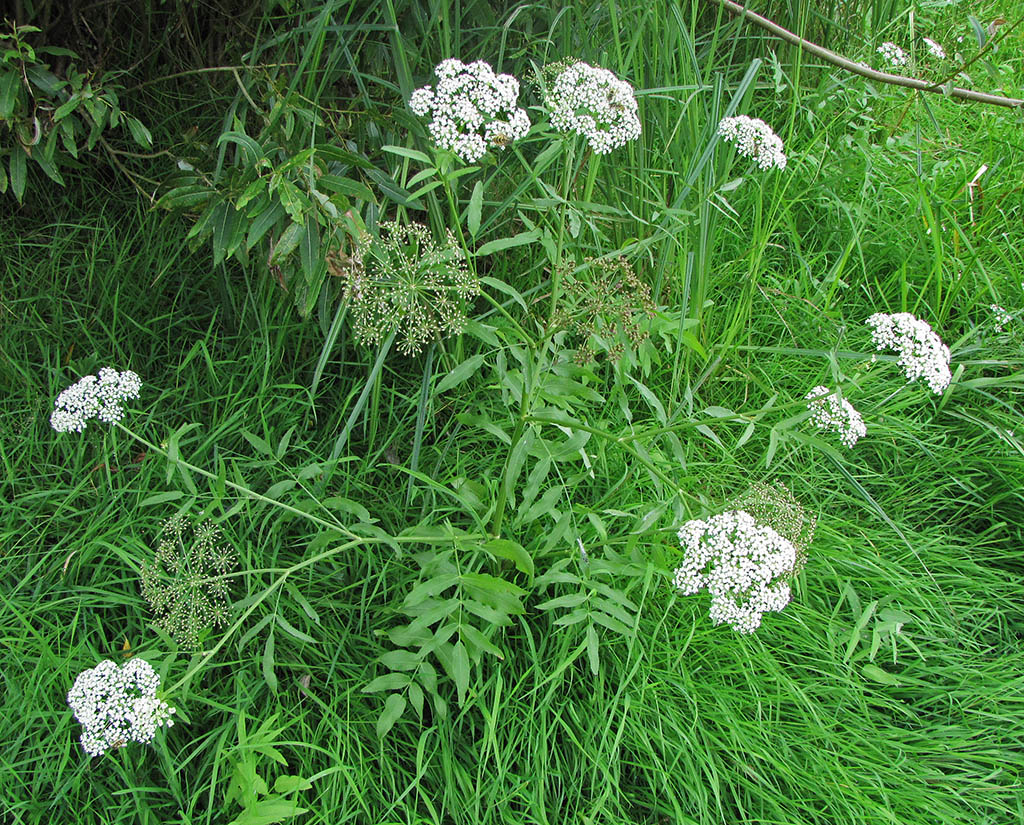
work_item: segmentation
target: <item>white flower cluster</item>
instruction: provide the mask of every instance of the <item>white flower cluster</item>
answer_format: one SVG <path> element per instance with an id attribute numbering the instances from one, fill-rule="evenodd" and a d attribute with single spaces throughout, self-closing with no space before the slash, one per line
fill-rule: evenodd
<path id="1" fill-rule="evenodd" d="M 908 383 L 924 377 L 930 388 L 935 394 L 941 394 L 950 382 L 950 350 L 927 323 L 906 312 L 893 314 L 877 313 L 869 317 L 865 322 L 873 328 L 872 337 L 877 350 L 890 349 L 899 353 L 898 363 L 903 367 Z"/>
<path id="2" fill-rule="evenodd" d="M 638 115 L 638 106 L 632 86 L 614 75 L 611 71 L 577 61 L 559 73 L 545 97 L 545 105 L 551 112 L 551 123 L 555 130 L 577 134 L 585 138 L 593 151 L 598 154 L 605 154 L 640 137 L 641 125 Z"/>
<path id="3" fill-rule="evenodd" d="M 813 423 L 820 429 L 838 434 L 842 443 L 848 448 L 852 448 L 858 440 L 866 434 L 866 426 L 860 413 L 845 399 L 840 397 L 838 393 L 831 393 L 827 387 L 820 385 L 814 388 L 805 396 Z"/>
<path id="4" fill-rule="evenodd" d="M 435 73 L 439 80 L 435 88 L 426 86 L 414 91 L 408 104 L 416 115 L 432 117 L 427 127 L 438 148 L 451 150 L 465 162 L 472 163 L 484 155 L 488 147 L 502 148 L 526 135 L 531 125 L 525 110 L 516 106 L 520 85 L 515 77 L 507 74 L 496 74 L 487 62 L 481 61 L 465 64 L 456 59 L 446 59 L 436 66 Z"/>
<path id="5" fill-rule="evenodd" d="M 1012 316 L 1001 306 L 997 304 L 991 304 L 990 309 L 994 316 L 994 330 L 997 332 L 1002 332 L 1005 326 L 1009 325 L 1012 320 Z"/>
<path id="6" fill-rule="evenodd" d="M 109 424 L 122 419 L 124 413 L 122 402 L 137 398 L 141 388 L 141 381 L 138 375 L 131 371 L 118 372 L 110 367 L 100 369 L 98 376 L 88 375 L 63 391 L 56 400 L 50 420 L 52 427 L 58 432 L 83 431 L 90 420 L 94 418 Z"/>
<path id="7" fill-rule="evenodd" d="M 77 720 L 83 725 L 81 740 L 82 747 L 91 758 L 108 750 L 124 746 L 129 742 L 149 743 L 160 726 L 172 727 L 175 709 L 155 696 L 161 680 L 149 663 L 140 658 L 132 658 L 120 667 L 112 660 L 104 660 L 97 666 L 79 674 L 66 699 Z"/>
<path id="8" fill-rule="evenodd" d="M 673 585 L 688 596 L 706 588 L 711 596 L 710 618 L 717 624 L 727 622 L 740 633 L 752 633 L 760 626 L 762 614 L 769 611 L 779 612 L 789 603 L 791 595 L 788 581 L 794 572 L 798 555 L 796 547 L 770 527 L 760 524 L 745 510 L 731 510 L 706 519 L 685 522 L 678 532 L 680 542 L 685 551 L 683 564 L 674 571 Z"/>
<path id="9" fill-rule="evenodd" d="M 947 56 L 942 46 L 938 42 L 924 36 L 923 41 L 926 45 L 930 53 L 934 58 L 942 60 L 946 58 Z"/>
<path id="10" fill-rule="evenodd" d="M 907 62 L 906 53 L 898 46 L 894 43 L 890 42 L 884 42 L 876 51 L 882 55 L 883 59 L 893 67 L 901 67 L 905 66 Z"/>
<path id="11" fill-rule="evenodd" d="M 737 152 L 743 156 L 753 158 L 763 171 L 774 167 L 784 171 L 787 164 L 787 158 L 783 150 L 783 142 L 763 120 L 741 115 L 723 118 L 718 124 L 718 134 L 725 141 L 735 143 Z"/>

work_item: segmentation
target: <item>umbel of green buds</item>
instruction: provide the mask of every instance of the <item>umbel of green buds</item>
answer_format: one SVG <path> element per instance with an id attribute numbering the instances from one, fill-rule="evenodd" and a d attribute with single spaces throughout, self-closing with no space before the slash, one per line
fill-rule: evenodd
<path id="1" fill-rule="evenodd" d="M 141 567 L 142 593 L 156 615 L 155 624 L 177 640 L 185 648 L 198 649 L 200 633 L 209 627 L 222 625 L 228 617 L 228 584 L 226 576 L 236 565 L 236 556 L 222 540 L 219 529 L 210 521 L 193 526 L 179 515 L 165 522 L 154 558 Z"/>
<path id="2" fill-rule="evenodd" d="M 466 325 L 468 303 L 480 293 L 479 280 L 467 269 L 464 253 L 449 229 L 442 244 L 437 243 L 426 226 L 417 223 L 403 224 L 389 222 L 378 225 L 378 236 L 363 235 L 344 274 L 353 333 L 364 346 L 377 346 L 393 333 L 397 335 L 398 349 L 406 355 L 417 354 L 430 340 L 461 333 Z"/>

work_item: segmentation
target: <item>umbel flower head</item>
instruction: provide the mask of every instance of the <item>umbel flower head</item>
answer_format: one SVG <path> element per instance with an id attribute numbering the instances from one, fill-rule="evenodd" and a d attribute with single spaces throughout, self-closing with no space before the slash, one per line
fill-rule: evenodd
<path id="1" fill-rule="evenodd" d="M 142 565 L 141 574 L 142 594 L 157 617 L 155 624 L 177 639 L 183 647 L 194 649 L 199 648 L 199 635 L 206 627 L 223 625 L 228 615 L 228 587 L 226 574 L 236 566 L 237 560 L 230 548 L 222 542 L 219 529 L 210 521 L 191 526 L 183 516 L 179 515 L 165 521 L 154 559 Z"/>
<path id="2" fill-rule="evenodd" d="M 509 74 L 496 74 L 488 63 L 481 61 L 465 64 L 456 59 L 447 59 L 437 65 L 435 71 L 438 81 L 436 87 L 427 86 L 414 90 L 408 105 L 419 116 L 431 116 L 428 130 L 437 147 L 452 151 L 465 162 L 471 163 L 483 156 L 489 147 L 502 149 L 514 141 L 525 137 L 531 125 L 525 110 L 516 106 L 519 90 L 519 81 Z"/>
<path id="3" fill-rule="evenodd" d="M 597 154 L 605 154 L 640 137 L 641 125 L 638 115 L 638 106 L 632 86 L 608 70 L 577 61 L 563 68 L 564 64 L 555 64 L 554 68 L 559 71 L 551 84 L 544 101 L 551 114 L 551 123 L 556 130 L 580 135 L 586 139 L 591 149 Z"/>
<path id="4" fill-rule="evenodd" d="M 877 313 L 869 317 L 866 322 L 872 329 L 872 338 L 877 350 L 889 349 L 899 353 L 898 363 L 903 367 L 908 383 L 923 377 L 934 393 L 941 394 L 951 382 L 950 361 L 950 350 L 926 322 L 906 312 L 893 314 Z"/>
<path id="5" fill-rule="evenodd" d="M 90 420 L 96 419 L 105 423 L 120 421 L 124 414 L 123 404 L 126 400 L 138 398 L 141 387 L 141 381 L 136 373 L 129 371 L 120 372 L 108 367 L 101 368 L 98 375 L 87 375 L 60 393 L 54 404 L 54 410 L 50 417 L 51 426 L 58 432 L 82 432 Z"/>
<path id="6" fill-rule="evenodd" d="M 564 294 L 553 319 L 555 328 L 566 329 L 577 346 L 576 360 L 582 367 L 596 356 L 593 339 L 598 337 L 608 343 L 608 357 L 616 361 L 624 354 L 626 345 L 636 348 L 649 337 L 648 322 L 655 314 L 655 306 L 648 285 L 638 277 L 628 259 L 621 257 L 610 259 L 584 259 L 590 270 L 574 276 L 575 260 L 568 260 L 559 270 L 560 280 Z"/>
<path id="7" fill-rule="evenodd" d="M 841 398 L 838 392 L 831 392 L 826 386 L 820 385 L 812 389 L 805 397 L 808 409 L 811 413 L 811 420 L 818 429 L 836 433 L 840 436 L 840 440 L 847 448 L 852 448 L 858 440 L 866 434 L 866 426 L 861 415 L 845 398 Z"/>
<path id="8" fill-rule="evenodd" d="M 172 727 L 175 709 L 155 696 L 161 680 L 149 663 L 140 658 L 132 658 L 119 667 L 114 661 L 104 660 L 97 667 L 80 672 L 67 696 L 67 701 L 76 718 L 82 725 L 81 743 L 85 753 L 92 757 L 123 746 L 130 742 L 149 743 L 160 726 Z"/>
<path id="9" fill-rule="evenodd" d="M 875 50 L 881 55 L 884 61 L 893 67 L 902 67 L 906 65 L 907 61 L 906 53 L 897 45 L 891 42 L 885 42 Z"/>
<path id="10" fill-rule="evenodd" d="M 763 171 L 774 167 L 784 171 L 787 164 L 787 158 L 784 152 L 783 142 L 763 120 L 742 115 L 723 118 L 719 123 L 717 133 L 724 140 L 735 144 L 737 152 L 742 156 L 752 158 Z"/>
<path id="11" fill-rule="evenodd" d="M 343 273 L 354 335 L 365 346 L 377 346 L 393 332 L 398 333 L 398 349 L 405 354 L 417 354 L 426 343 L 436 337 L 461 333 L 466 323 L 467 302 L 480 294 L 479 280 L 467 270 L 462 249 L 448 229 L 444 245 L 437 245 L 426 226 L 416 223 L 405 225 L 389 222 L 380 224 L 378 237 L 366 235 L 361 238 L 348 268 Z"/>
<path id="12" fill-rule="evenodd" d="M 759 627 L 764 612 L 779 612 L 789 603 L 791 596 L 789 582 L 795 571 L 798 552 L 793 543 L 768 526 L 759 523 L 744 510 L 730 510 L 703 520 L 689 520 L 677 531 L 680 543 L 685 552 L 683 562 L 674 572 L 673 585 L 688 596 L 707 588 L 711 598 L 710 617 L 715 624 L 727 623 L 740 633 L 752 633 Z"/>

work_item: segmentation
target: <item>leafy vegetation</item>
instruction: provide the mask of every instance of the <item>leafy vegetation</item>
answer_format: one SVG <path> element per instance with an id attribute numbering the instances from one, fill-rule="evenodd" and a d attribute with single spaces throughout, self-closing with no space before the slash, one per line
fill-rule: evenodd
<path id="1" fill-rule="evenodd" d="M 595 4 L 268 2 L 260 8 L 222 0 L 208 4 L 24 4 L 5 33 L 0 72 L 0 152 L 6 159 L 0 292 L 0 549 L 2 660 L 0 810 L 5 821 L 439 823 L 1001 823 L 1024 819 L 1024 668 L 1020 546 L 1024 542 L 1022 113 L 866 82 L 751 27 L 715 3 Z M 899 45 L 917 77 L 1019 97 L 1024 68 L 1024 7 L 852 0 L 761 6 L 779 25 L 875 66 L 883 42 Z M 708 616 L 709 597 L 673 588 L 683 523 L 745 508 L 798 552 L 784 579 L 791 602 L 745 634 Z M 429 124 L 407 105 L 416 89 L 439 89 L 443 59 L 482 60 L 517 78 L 530 132 L 514 141 L 480 123 L 489 151 L 468 165 L 436 145 Z M 81 671 L 138 656 L 153 666 L 175 721 L 152 738 L 87 757 L 66 696 Z M 633 86 L 642 133 L 603 154 L 582 129 L 563 135 L 544 106 L 559 71 L 580 60 Z M 121 421 L 58 434 L 49 424 L 55 398 L 70 384 L 105 367 L 138 372 L 143 386 Z M 950 350 L 950 376 L 913 382 L 901 353 L 877 349 L 867 319 L 878 312 L 922 318 Z M 812 421 L 806 394 L 822 387 L 862 416 L 866 431 L 851 448 Z M 722 119 L 759 118 L 784 144 L 785 169 L 758 163 L 756 140 L 740 152 L 718 134 Z M 616 93 L 587 103 L 611 121 L 627 108 Z"/>

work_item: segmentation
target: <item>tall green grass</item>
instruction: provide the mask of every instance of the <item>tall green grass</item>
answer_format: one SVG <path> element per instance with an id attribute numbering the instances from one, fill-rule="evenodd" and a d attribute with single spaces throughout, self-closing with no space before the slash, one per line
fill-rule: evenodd
<path id="1" fill-rule="evenodd" d="M 419 170 L 381 146 L 428 147 L 402 106 L 440 58 L 487 59 L 525 79 L 543 62 L 570 54 L 611 69 L 637 86 L 645 134 L 560 197 L 588 225 L 567 252 L 629 256 L 662 307 L 649 342 L 635 358 L 574 371 L 546 361 L 539 372 L 589 388 L 588 396 L 534 412 L 537 442 L 557 448 L 566 435 L 543 419 L 574 415 L 591 431 L 585 453 L 559 458 L 528 498 L 539 445 L 511 489 L 502 533 L 530 550 L 538 579 L 461 548 L 459 559 L 523 587 L 525 611 L 504 628 L 482 626 L 502 653 L 473 663 L 465 703 L 438 666 L 447 712 L 408 709 L 383 739 L 375 732 L 385 697 L 362 690 L 379 675 L 430 543 L 424 529 L 476 531 L 491 524 L 515 418 L 516 340 L 502 313 L 481 302 L 469 334 L 412 358 L 366 352 L 348 335 L 335 286 L 304 321 L 273 277 L 184 246 L 185 223 L 147 210 L 131 189 L 102 171 L 88 170 L 63 194 L 37 189 L 24 211 L 0 217 L 4 267 L 0 282 L 0 640 L 0 812 L 9 822 L 230 823 L 243 809 L 225 798 L 233 777 L 300 775 L 312 786 L 293 795 L 305 822 L 442 823 L 1003 823 L 1024 820 L 1021 563 L 1024 463 L 1020 398 L 1024 383 L 1020 116 L 874 87 L 798 58 L 706 4 L 521 6 L 322 3 L 267 25 L 250 58 L 299 64 L 275 77 L 315 105 L 347 113 L 345 134 L 401 184 Z M 710 624 L 704 600 L 672 593 L 680 521 L 724 508 L 754 480 L 783 480 L 820 521 L 792 603 L 749 638 Z M 165 518 L 180 508 L 215 519 L 242 561 L 231 591 L 239 627 L 210 634 L 206 662 L 154 628 L 137 580 Z M 128 649 L 159 669 L 179 719 L 148 748 L 134 746 L 88 761 L 64 698 L 78 672 Z M 185 425 L 181 457 L 215 474 L 190 488 L 163 456 L 115 429 L 59 437 L 47 425 L 53 397 L 77 377 L 109 364 L 141 373 L 144 393 L 124 423 L 159 447 Z M 871 341 L 863 320 L 874 311 L 909 311 L 927 319 L 953 349 L 954 383 L 941 398 L 907 386 L 891 361 L 865 368 Z M 543 147 L 536 139 L 487 170 L 479 244 L 552 221 L 551 171 L 525 170 Z M 854 18 L 887 35 L 906 23 L 903 3 L 787 4 L 779 21 L 851 50 L 858 39 L 842 22 Z M 552 275 L 544 250 L 530 245 L 491 256 L 480 273 L 512 285 L 532 311 L 494 295 L 524 328 L 547 311 Z M 785 140 L 791 163 L 785 173 L 759 173 L 711 142 L 719 118 L 733 111 L 767 119 Z M 798 419 L 809 387 L 841 384 L 868 421 L 869 435 L 848 452 Z M 410 530 L 425 541 L 392 545 L 378 537 L 286 574 L 343 542 L 300 517 L 231 490 L 227 481 L 345 523 L 368 522 L 389 539 Z M 577 587 L 594 613 L 609 590 L 628 602 L 626 634 L 590 620 L 567 626 L 546 602 Z M 947 33 L 970 30 L 959 9 L 918 4 L 917 15 Z M 450 223 L 443 197 L 431 215 L 380 198 L 380 216 Z M 482 368 L 448 393 L 434 388 L 453 366 L 482 354 Z M 227 111 L 243 97 L 218 87 L 203 113 Z M 1002 333 L 991 323 L 993 302 L 1017 314 Z M 973 203 L 964 187 L 983 163 L 991 167 Z M 466 215 L 473 181 L 454 186 L 456 213 Z M 1019 66 L 1020 37 L 1002 44 L 999 60 Z M 560 563 L 581 585 L 542 575 Z M 599 633 L 595 662 L 585 627 Z"/>

